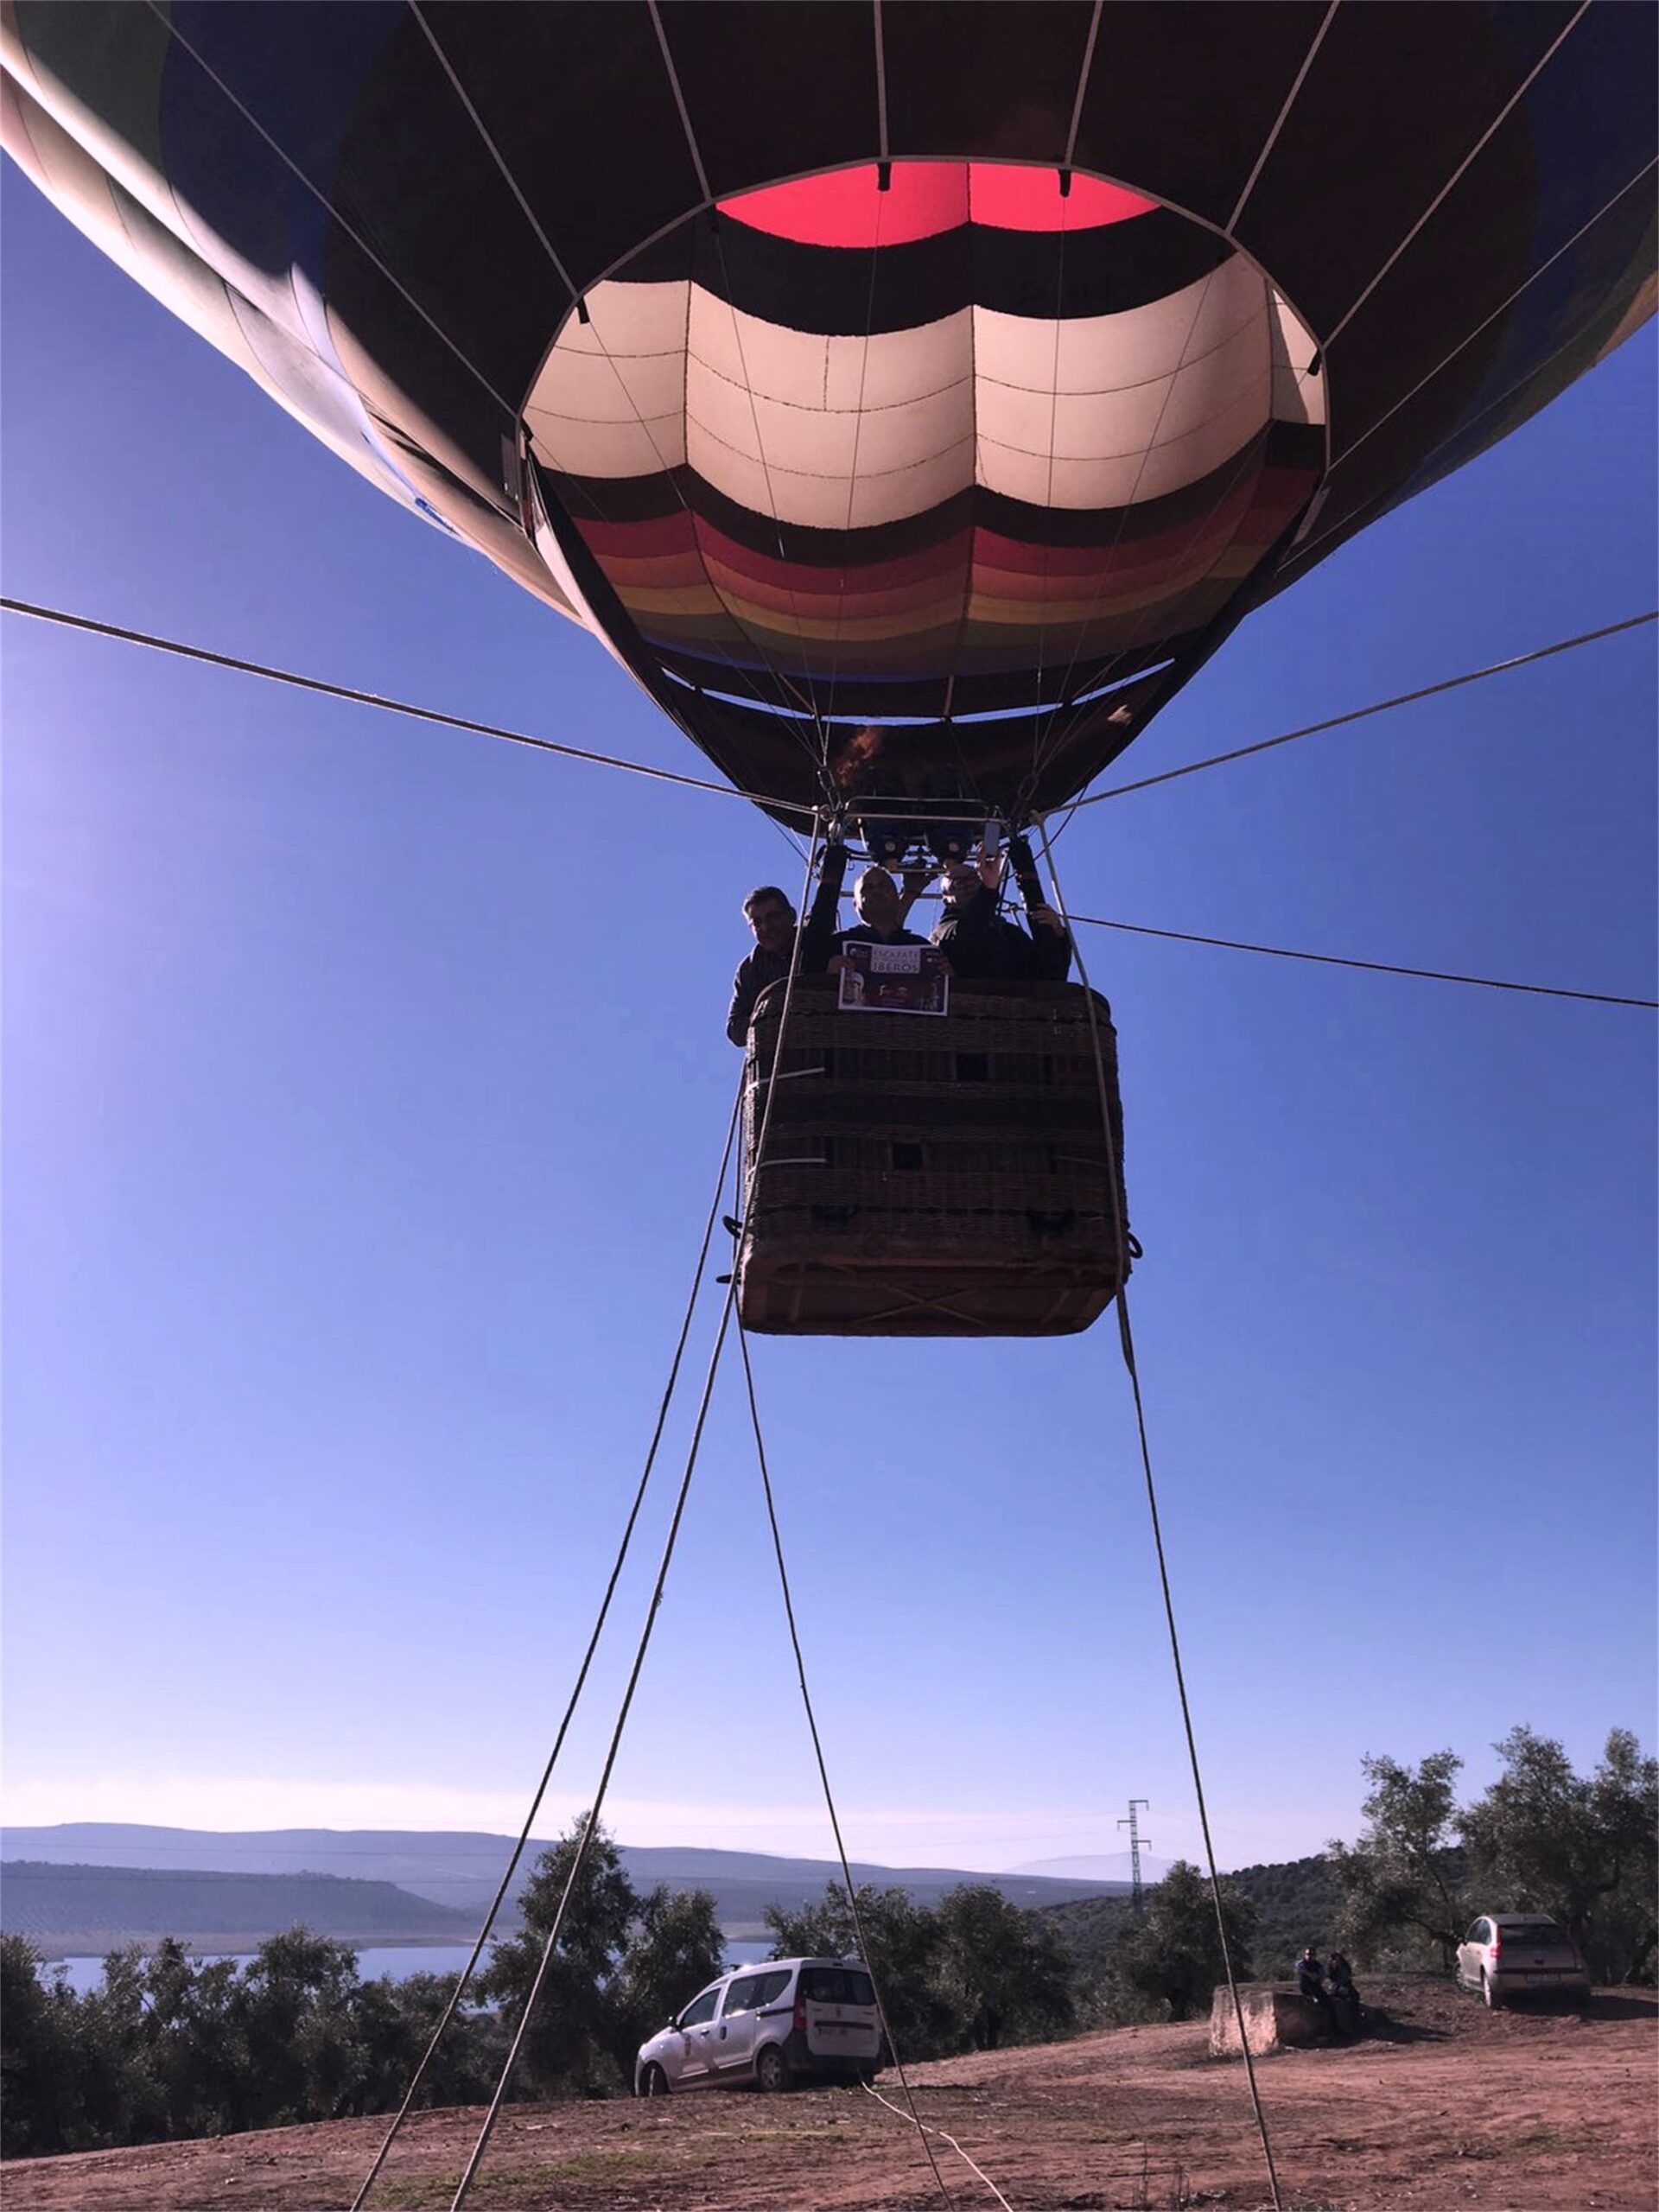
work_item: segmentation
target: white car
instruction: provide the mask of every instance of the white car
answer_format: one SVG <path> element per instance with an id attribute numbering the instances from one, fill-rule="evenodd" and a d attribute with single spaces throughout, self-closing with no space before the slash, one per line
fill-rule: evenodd
<path id="1" fill-rule="evenodd" d="M 816 1958 L 773 1961 L 732 1970 L 699 1993 L 666 2027 L 640 2047 L 636 2062 L 635 2094 L 649 2096 L 709 2087 L 753 2084 L 764 2092 L 779 2092 L 804 2076 L 868 2082 L 876 2073 L 881 2058 L 881 2032 L 874 1984 L 865 1968 L 855 1961 Z"/>
<path id="2" fill-rule="evenodd" d="M 1497 1914 L 1477 1918 L 1458 1951 L 1456 1978 L 1462 1986 L 1479 1993 L 1489 2007 L 1496 2010 L 1516 1996 L 1554 1993 L 1584 1999 L 1591 1993 L 1586 1966 L 1566 1931 L 1550 1919 L 1538 1914 Z"/>

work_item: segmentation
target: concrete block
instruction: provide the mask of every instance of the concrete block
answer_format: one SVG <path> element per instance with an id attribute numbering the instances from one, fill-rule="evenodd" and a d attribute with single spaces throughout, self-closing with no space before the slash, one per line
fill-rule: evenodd
<path id="1" fill-rule="evenodd" d="M 1309 2044 L 1323 2039 L 1326 2026 L 1319 2007 L 1300 1993 L 1294 1984 L 1240 1984 L 1237 1995 L 1252 2056 L 1287 2048 Z M 1209 2046 L 1213 2056 L 1241 2056 L 1239 2022 L 1230 1990 L 1224 1985 L 1213 1995 Z"/>

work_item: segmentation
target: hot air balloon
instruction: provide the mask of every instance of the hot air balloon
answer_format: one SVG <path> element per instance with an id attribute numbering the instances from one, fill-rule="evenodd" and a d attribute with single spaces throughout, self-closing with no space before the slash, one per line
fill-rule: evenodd
<path id="1" fill-rule="evenodd" d="M 773 811 L 850 810 L 882 850 L 942 822 L 1025 823 L 1077 796 L 1249 613 L 1388 510 L 1497 441 L 1615 346 L 1653 310 L 1656 13 L 1624 0 L 7 0 L 4 143 L 72 219 L 354 467 L 589 630 L 736 785 Z M 934 1032 L 874 1072 L 842 1034 L 760 1038 L 757 1077 L 780 1049 L 803 1123 L 788 1251 L 769 1271 L 749 1236 L 740 1260 L 753 1325 L 963 1331 L 1082 1326 L 1109 1296 L 1130 1256 L 1110 1139 L 1080 1140 L 1076 1091 L 1110 1075 L 1056 1000 L 1049 1026 L 1001 1007 L 994 1040 Z M 846 1172 L 928 1194 L 879 1253 L 836 1214 L 880 1207 L 829 1189 L 837 1147 L 884 1146 Z M 944 1289 L 914 1271 L 946 1217 L 961 1230 Z M 988 1224 L 984 1179 L 1008 1163 L 1015 1124 L 1030 1139 Z M 943 1102 L 972 1093 L 1001 1104 L 938 1135 Z M 858 1120 L 856 1088 L 874 1083 L 887 1121 Z"/>

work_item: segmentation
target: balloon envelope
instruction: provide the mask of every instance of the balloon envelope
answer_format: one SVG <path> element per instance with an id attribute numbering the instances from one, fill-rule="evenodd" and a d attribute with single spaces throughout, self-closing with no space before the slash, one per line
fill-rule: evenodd
<path id="1" fill-rule="evenodd" d="M 1646 5 L 1497 0 L 1092 5 L 1092 0 L 426 0 L 11 3 L 3 13 L 4 143 L 70 218 L 352 465 L 593 632 L 728 774 L 765 801 L 958 789 L 1008 817 L 1064 802 L 1113 758 L 1239 620 L 1371 519 L 1502 436 L 1626 335 L 1653 308 L 1656 12 Z"/>

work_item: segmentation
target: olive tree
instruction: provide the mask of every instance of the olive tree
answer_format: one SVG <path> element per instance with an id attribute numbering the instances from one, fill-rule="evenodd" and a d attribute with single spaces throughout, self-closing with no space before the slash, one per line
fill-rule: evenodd
<path id="1" fill-rule="evenodd" d="M 1455 1801 L 1456 1781 L 1464 1762 L 1448 1748 L 1431 1754 L 1414 1768 L 1387 1757 L 1368 1757 L 1361 1763 L 1370 1788 L 1363 1805 L 1366 1826 L 1352 1847 L 1334 1840 L 1328 1847 L 1329 1862 L 1344 1898 L 1338 1929 L 1344 1943 L 1362 1964 L 1420 1964 L 1424 1945 L 1448 1971 L 1471 1913 L 1465 1855 L 1458 1840 L 1460 1816 Z"/>
<path id="2" fill-rule="evenodd" d="M 1251 1899 L 1228 1880 L 1218 1883 L 1222 1917 L 1218 1925 L 1215 1893 L 1205 1873 L 1191 1863 L 1178 1859 L 1148 1896 L 1143 1913 L 1121 1930 L 1109 1960 L 1109 1975 L 1117 1985 L 1172 2020 L 1183 2021 L 1207 2012 L 1216 1986 L 1227 1980 L 1220 1929 L 1226 1928 L 1226 1950 L 1237 1979 L 1248 1978 L 1257 1911 Z"/>
<path id="3" fill-rule="evenodd" d="M 1481 1896 L 1491 1909 L 1543 1911 L 1564 1925 L 1585 1956 L 1593 1978 L 1605 1981 L 1637 1980 L 1650 1971 L 1658 1930 L 1654 1900 L 1659 1877 L 1659 1763 L 1643 1755 L 1634 1733 L 1619 1728 L 1610 1732 L 1601 1763 L 1589 1777 L 1577 1775 L 1560 1743 L 1518 1726 L 1497 1745 L 1504 1770 L 1482 1798 L 1463 1815 L 1463 1833 Z"/>

